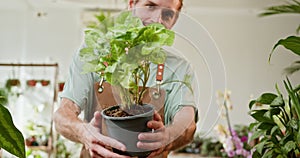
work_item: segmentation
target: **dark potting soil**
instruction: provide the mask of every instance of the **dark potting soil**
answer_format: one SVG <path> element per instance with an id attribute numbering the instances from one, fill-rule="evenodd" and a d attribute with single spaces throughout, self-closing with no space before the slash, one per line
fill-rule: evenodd
<path id="1" fill-rule="evenodd" d="M 144 106 L 138 105 L 134 105 L 136 106 L 130 106 L 130 108 L 127 108 L 127 107 L 123 109 L 119 107 L 112 109 L 106 110 L 105 113 L 107 116 L 114 117 L 125 117 L 137 115 L 145 113 L 151 110 L 150 108 Z"/>

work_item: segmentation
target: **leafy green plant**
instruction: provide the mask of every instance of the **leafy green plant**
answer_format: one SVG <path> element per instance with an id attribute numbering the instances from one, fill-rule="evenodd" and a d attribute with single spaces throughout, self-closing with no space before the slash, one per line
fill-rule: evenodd
<path id="1" fill-rule="evenodd" d="M 277 6 L 273 6 L 266 9 L 267 10 L 259 15 L 261 16 L 267 16 L 279 14 L 300 14 L 300 1 L 298 0 L 293 0 L 290 2 L 286 2 L 286 4 L 281 5 Z M 269 57 L 269 62 L 271 61 L 271 57 L 275 49 L 279 46 L 283 46 L 287 49 L 293 52 L 294 54 L 299 55 L 300 55 L 300 37 L 298 36 L 290 36 L 284 39 L 281 39 L 275 44 Z M 284 72 L 288 75 L 292 74 L 295 72 L 300 70 L 300 60 L 296 61 L 294 61 L 290 66 L 284 69 Z M 300 30 L 300 23 L 297 29 L 296 28 L 296 33 L 298 34 Z"/>
<path id="2" fill-rule="evenodd" d="M 288 157 L 290 158 L 299 156 L 300 152 L 300 134 L 299 130 L 300 124 L 299 116 L 300 99 L 299 95 L 300 93 L 299 88 L 297 89 L 293 88 L 289 80 L 283 82 L 288 93 L 287 99 L 285 100 L 283 95 L 280 91 L 276 85 L 277 94 L 271 93 L 265 93 L 255 100 L 252 100 L 249 105 L 250 110 L 251 108 L 250 114 L 257 122 L 252 123 L 250 127 L 255 129 L 251 140 L 259 138 L 259 143 L 255 146 L 256 150 L 253 155 L 257 157 L 277 157 L 275 156 L 284 157 Z M 255 105 L 265 105 L 265 108 L 255 109 Z"/>
<path id="3" fill-rule="evenodd" d="M 264 93 L 259 97 L 249 103 L 250 114 L 256 121 L 249 126 L 255 131 L 251 139 L 259 139 L 259 143 L 254 148 L 257 150 L 253 153 L 253 157 L 276 157 L 291 158 L 300 156 L 300 84 L 298 83 L 294 86 L 290 81 L 288 77 L 283 82 L 287 95 L 288 96 L 284 96 L 276 84 L 276 88 L 277 94 L 271 93 Z M 274 50 L 279 46 L 283 46 L 296 55 L 300 56 L 300 37 L 296 36 L 290 36 L 285 39 L 281 39 L 275 44 L 269 57 L 269 63 Z M 300 13 L 300 2 L 296 0 L 292 0 L 293 3 L 288 3 L 284 5 L 267 8 L 266 12 L 260 15 L 263 16 L 286 13 Z M 291 75 L 300 69 L 300 61 L 296 61 L 290 66 L 284 69 L 287 75 Z M 298 26 L 297 33 L 299 30 Z"/>
<path id="4" fill-rule="evenodd" d="M 2 148 L 14 155 L 17 156 L 21 158 L 25 158 L 25 146 L 24 139 L 22 134 L 14 125 L 10 112 L 1 104 L 0 105 L 0 148 Z"/>
<path id="5" fill-rule="evenodd" d="M 6 105 L 8 102 L 8 98 L 7 100 L 8 96 L 8 93 L 6 89 L 4 88 L 0 88 L 0 104 L 2 105 Z"/>
<path id="6" fill-rule="evenodd" d="M 108 19 L 104 16 L 99 16 L 97 19 L 101 21 L 100 26 L 95 26 L 88 28 L 85 32 L 85 47 L 80 50 L 81 59 L 86 63 L 83 68 L 85 72 L 95 72 L 99 74 L 100 78 L 104 78 L 109 83 L 113 86 L 118 88 L 123 105 L 127 107 L 134 104 L 142 105 L 142 97 L 146 89 L 146 85 L 148 81 L 150 73 L 150 64 L 163 64 L 166 58 L 166 53 L 162 48 L 162 46 L 172 46 L 174 39 L 175 33 L 165 28 L 163 25 L 156 23 L 144 26 L 142 22 L 138 17 L 134 17 L 130 11 L 120 13 L 115 19 Z M 142 88 L 139 88 L 140 84 Z"/>

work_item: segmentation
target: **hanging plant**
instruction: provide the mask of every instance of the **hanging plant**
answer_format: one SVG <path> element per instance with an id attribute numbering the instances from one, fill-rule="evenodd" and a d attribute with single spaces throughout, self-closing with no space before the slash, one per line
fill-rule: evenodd
<path id="1" fill-rule="evenodd" d="M 35 87 L 36 86 L 37 80 L 31 79 L 32 80 L 27 80 L 26 84 L 27 82 L 27 86 L 31 87 Z"/>
<path id="2" fill-rule="evenodd" d="M 8 79 L 6 82 L 5 86 L 8 91 L 10 92 L 12 87 L 16 86 L 19 87 L 21 86 L 20 80 L 18 79 Z"/>
<path id="3" fill-rule="evenodd" d="M 50 80 L 46 80 L 42 79 L 44 80 L 40 80 L 41 85 L 44 86 L 48 86 L 50 84 Z"/>

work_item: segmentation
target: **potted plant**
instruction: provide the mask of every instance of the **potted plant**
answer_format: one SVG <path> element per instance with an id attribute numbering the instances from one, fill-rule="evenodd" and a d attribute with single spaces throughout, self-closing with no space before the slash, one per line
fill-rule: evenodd
<path id="1" fill-rule="evenodd" d="M 127 154 L 131 156 L 144 156 L 151 152 L 136 148 L 137 134 L 141 132 L 149 131 L 146 125 L 148 121 L 152 119 L 153 113 L 153 106 L 143 104 L 143 95 L 146 91 L 150 73 L 150 64 L 163 64 L 166 58 L 166 53 L 161 46 L 172 46 L 175 35 L 173 31 L 167 29 L 161 24 L 155 23 L 145 26 L 139 18 L 133 16 L 131 11 L 121 13 L 114 19 L 105 17 L 105 15 L 99 16 L 100 25 L 90 28 L 85 31 L 85 41 L 86 47 L 82 48 L 80 52 L 81 57 L 85 63 L 83 68 L 84 72 L 95 72 L 103 79 L 112 86 L 117 89 L 118 94 L 123 104 L 110 107 L 102 111 L 103 118 L 105 119 L 109 136 L 113 137 L 123 143 L 127 146 Z"/>
<path id="2" fill-rule="evenodd" d="M 20 87 L 21 85 L 21 83 L 19 79 L 13 78 L 12 79 L 8 79 L 6 82 L 5 86 L 10 93 L 11 89 L 11 88 L 15 86 Z"/>
<path id="3" fill-rule="evenodd" d="M 283 95 L 276 84 L 277 94 L 271 93 L 264 93 L 259 97 L 249 103 L 250 114 L 256 121 L 249 126 L 255 130 L 251 139 L 258 139 L 259 141 L 255 147 L 255 152 L 253 153 L 253 157 L 274 157 L 291 158 L 300 156 L 300 88 L 300 84 L 293 85 L 288 77 L 283 81 L 287 96 Z M 281 45 L 298 56 L 300 56 L 300 36 L 290 36 L 285 39 L 279 40 L 274 46 L 269 58 L 270 61 L 274 49 Z M 299 13 L 300 6 L 300 2 L 296 0 L 293 0 L 293 3 L 288 3 L 284 5 L 271 7 L 266 10 L 268 11 L 260 15 L 264 15 L 262 16 L 284 13 Z M 285 69 L 285 71 L 288 75 L 292 74 L 298 70 L 300 70 L 300 61 L 295 61 L 292 65 Z M 300 27 L 297 30 L 299 31 Z"/>

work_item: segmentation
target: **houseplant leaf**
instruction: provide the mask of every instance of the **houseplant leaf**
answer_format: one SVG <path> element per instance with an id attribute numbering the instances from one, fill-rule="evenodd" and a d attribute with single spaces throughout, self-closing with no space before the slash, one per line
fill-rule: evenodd
<path id="1" fill-rule="evenodd" d="M 294 3 L 291 3 L 287 2 L 286 4 L 275 6 L 268 7 L 265 12 L 264 12 L 258 15 L 261 16 L 266 16 L 278 14 L 295 13 L 300 13 L 300 2 L 296 1 L 298 0 L 293 0 Z"/>
<path id="2" fill-rule="evenodd" d="M 25 146 L 24 139 L 22 134 L 14 125 L 10 112 L 2 105 L 0 105 L 0 130 L 1 128 L 0 137 L 0 148 L 2 148 L 14 155 L 21 158 L 25 158 Z"/>
<path id="3" fill-rule="evenodd" d="M 277 95 L 272 93 L 265 93 L 261 95 L 256 101 L 257 103 L 264 104 L 271 104 L 273 100 L 277 97 Z"/>
<path id="4" fill-rule="evenodd" d="M 291 141 L 289 141 L 283 146 L 285 147 L 283 147 L 285 152 L 289 152 L 294 149 L 296 148 L 296 146 L 295 142 Z"/>
<path id="5" fill-rule="evenodd" d="M 283 96 L 278 96 L 271 102 L 270 106 L 273 107 L 277 107 L 280 106 L 278 107 L 284 106 L 284 101 L 282 97 Z"/>
<path id="6" fill-rule="evenodd" d="M 290 66 L 285 68 L 284 71 L 284 72 L 286 75 L 290 75 L 294 73 L 295 72 L 300 70 L 300 61 L 297 61 L 293 62 Z"/>
<path id="7" fill-rule="evenodd" d="M 277 47 L 281 45 L 282 46 L 283 46 L 287 49 L 300 56 L 300 37 L 294 36 L 290 36 L 285 39 L 282 39 L 277 42 L 274 46 L 271 53 L 270 52 L 269 59 L 269 63 L 271 59 L 271 57 L 274 51 Z"/>

